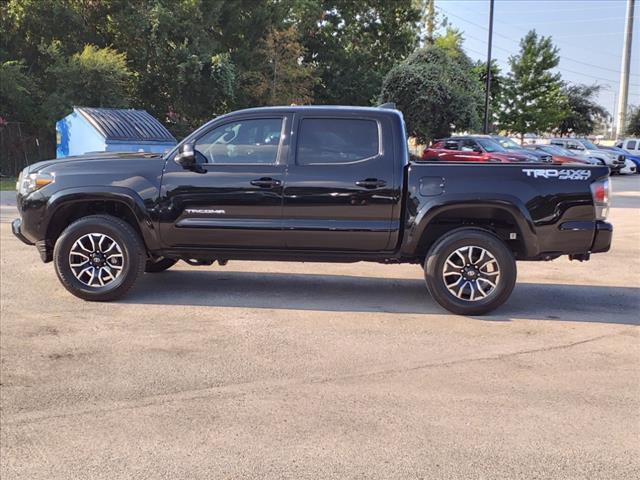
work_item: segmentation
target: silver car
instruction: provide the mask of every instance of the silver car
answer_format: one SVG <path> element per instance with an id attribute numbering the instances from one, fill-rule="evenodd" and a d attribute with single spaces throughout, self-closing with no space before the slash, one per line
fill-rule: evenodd
<path id="1" fill-rule="evenodd" d="M 597 146 L 587 139 L 581 138 L 555 138 L 550 140 L 549 144 L 559 146 L 567 149 L 599 160 L 609 167 L 611 169 L 611 173 L 619 173 L 621 169 L 625 166 L 625 156 L 614 152 L 600 149 Z"/>

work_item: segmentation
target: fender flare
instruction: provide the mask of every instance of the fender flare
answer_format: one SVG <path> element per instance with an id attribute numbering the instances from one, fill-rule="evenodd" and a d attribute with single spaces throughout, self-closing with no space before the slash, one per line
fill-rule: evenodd
<path id="1" fill-rule="evenodd" d="M 411 223 L 407 225 L 407 232 L 402 250 L 407 253 L 415 253 L 418 249 L 421 241 L 430 223 L 441 213 L 457 210 L 462 212 L 466 209 L 480 207 L 499 209 L 509 214 L 515 219 L 525 250 L 525 257 L 535 257 L 539 252 L 539 245 L 533 220 L 525 206 L 516 198 L 511 196 L 497 196 L 493 193 L 490 197 L 476 196 L 472 198 L 459 198 L 442 201 L 435 200 L 427 203 L 420 209 Z"/>
<path id="2" fill-rule="evenodd" d="M 149 250 L 156 250 L 161 248 L 157 230 L 147 208 L 139 194 L 133 190 L 125 187 L 109 186 L 84 186 L 64 189 L 55 193 L 48 199 L 43 219 L 47 219 L 47 224 L 42 226 L 42 231 L 47 231 L 51 220 L 61 207 L 74 203 L 80 203 L 94 201 L 108 201 L 117 202 L 126 206 L 133 214 L 137 222 L 145 244 Z"/>

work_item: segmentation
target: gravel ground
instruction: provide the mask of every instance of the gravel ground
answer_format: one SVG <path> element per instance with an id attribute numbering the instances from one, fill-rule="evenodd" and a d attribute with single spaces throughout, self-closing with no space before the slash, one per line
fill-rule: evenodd
<path id="1" fill-rule="evenodd" d="M 640 344 L 638 337 L 640 302 L 640 177 L 614 178 L 614 206 L 610 217 L 616 228 L 612 251 L 582 263 L 560 259 L 547 263 L 519 263 L 519 282 L 509 302 L 491 316 L 472 318 L 448 314 L 429 299 L 419 267 L 406 265 L 231 262 L 227 267 L 192 268 L 183 263 L 163 274 L 145 275 L 125 300 L 108 304 L 85 303 L 71 296 L 59 285 L 51 264 L 42 265 L 35 249 L 12 238 L 9 222 L 15 214 L 11 192 L 0 195 L 0 334 L 1 479 L 75 479 L 346 478 L 529 479 L 533 478 L 636 479 L 640 477 Z"/>

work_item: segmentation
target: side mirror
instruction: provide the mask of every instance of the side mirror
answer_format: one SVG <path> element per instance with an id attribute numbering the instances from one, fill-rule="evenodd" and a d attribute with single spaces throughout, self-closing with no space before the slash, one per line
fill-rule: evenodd
<path id="1" fill-rule="evenodd" d="M 475 146 L 474 148 L 473 146 L 473 151 L 477 153 L 482 153 L 483 151 L 481 147 L 477 146 Z"/>
<path id="2" fill-rule="evenodd" d="M 178 152 L 174 160 L 185 169 L 193 169 L 196 164 L 196 160 L 194 146 L 193 144 L 185 143 L 179 147 Z"/>

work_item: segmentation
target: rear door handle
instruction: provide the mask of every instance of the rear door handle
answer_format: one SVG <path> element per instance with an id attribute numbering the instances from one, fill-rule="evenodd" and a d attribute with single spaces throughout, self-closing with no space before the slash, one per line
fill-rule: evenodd
<path id="1" fill-rule="evenodd" d="M 364 188 L 371 189 L 381 188 L 385 186 L 386 182 L 383 180 L 381 180 L 373 178 L 367 178 L 367 179 L 355 182 L 356 185 Z"/>
<path id="2" fill-rule="evenodd" d="M 257 186 L 263 188 L 273 188 L 281 185 L 283 183 L 279 180 L 268 177 L 264 177 L 250 181 L 250 185 Z"/>

